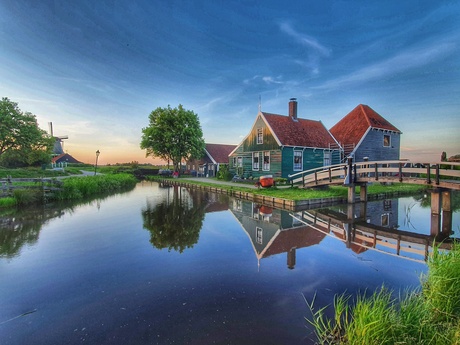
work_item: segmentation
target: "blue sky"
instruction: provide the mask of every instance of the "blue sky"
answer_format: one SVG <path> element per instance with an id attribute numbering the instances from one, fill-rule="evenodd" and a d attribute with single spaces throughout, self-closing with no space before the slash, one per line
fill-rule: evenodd
<path id="1" fill-rule="evenodd" d="M 238 144 L 249 131 L 256 117 L 260 97 L 263 111 L 287 115 L 289 98 L 297 97 L 299 117 L 322 121 L 328 129 L 360 103 L 367 104 L 402 131 L 401 158 L 439 160 L 442 150 L 450 156 L 460 152 L 460 1 L 185 1 L 98 1 L 88 0 L 70 1 L 0 0 L 0 95 L 18 103 L 21 109 L 36 114 L 41 128 L 48 129 L 47 122 L 52 121 L 55 135 L 69 135 L 63 148 L 78 159 L 92 163 L 97 149 L 102 151 L 98 161 L 102 164 L 131 161 L 152 162 L 139 147 L 142 128 L 148 125 L 148 114 L 158 107 L 182 105 L 198 114 L 206 142 Z"/>

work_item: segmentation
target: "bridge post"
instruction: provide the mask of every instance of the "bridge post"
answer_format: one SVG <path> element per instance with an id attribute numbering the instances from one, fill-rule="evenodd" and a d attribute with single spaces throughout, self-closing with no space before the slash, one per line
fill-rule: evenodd
<path id="1" fill-rule="evenodd" d="M 442 225 L 441 232 L 446 235 L 449 236 L 452 230 L 452 213 L 451 194 L 452 194 L 450 190 L 447 190 L 442 192 Z"/>
<path id="2" fill-rule="evenodd" d="M 363 202 L 367 202 L 367 184 L 361 184 L 360 187 L 360 201 Z"/>
<path id="3" fill-rule="evenodd" d="M 431 192 L 431 216 L 430 235 L 435 236 L 439 235 L 441 227 L 441 194 L 439 189 L 433 189 Z"/>

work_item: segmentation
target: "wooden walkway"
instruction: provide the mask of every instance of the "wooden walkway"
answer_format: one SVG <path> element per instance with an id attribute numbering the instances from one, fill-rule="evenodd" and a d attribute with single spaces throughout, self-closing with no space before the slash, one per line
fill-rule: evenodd
<path id="1" fill-rule="evenodd" d="M 335 184 L 344 185 L 368 183 L 369 182 L 397 182 L 413 184 L 425 185 L 432 188 L 444 188 L 452 190 L 460 190 L 460 163 L 445 162 L 429 163 L 416 163 L 408 161 L 378 161 L 372 162 L 346 163 L 307 170 L 288 176 L 292 184 L 299 184 L 306 188 Z"/>

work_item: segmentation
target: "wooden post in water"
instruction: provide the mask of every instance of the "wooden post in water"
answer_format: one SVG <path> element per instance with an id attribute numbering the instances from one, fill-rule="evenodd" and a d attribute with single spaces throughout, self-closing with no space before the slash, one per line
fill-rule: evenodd
<path id="1" fill-rule="evenodd" d="M 450 190 L 446 190 L 442 192 L 442 227 L 441 232 L 446 235 L 449 236 L 452 230 L 452 211 L 451 194 L 452 194 Z"/>
<path id="2" fill-rule="evenodd" d="M 436 236 L 440 233 L 441 221 L 441 194 L 439 189 L 433 189 L 431 192 L 431 226 L 430 233 L 431 235 Z"/>

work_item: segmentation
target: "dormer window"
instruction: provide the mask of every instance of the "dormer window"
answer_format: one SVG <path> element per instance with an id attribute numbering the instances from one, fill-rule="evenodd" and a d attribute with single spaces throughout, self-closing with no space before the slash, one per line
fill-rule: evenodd
<path id="1" fill-rule="evenodd" d="M 263 144 L 263 128 L 258 128 L 257 131 L 257 144 Z"/>

